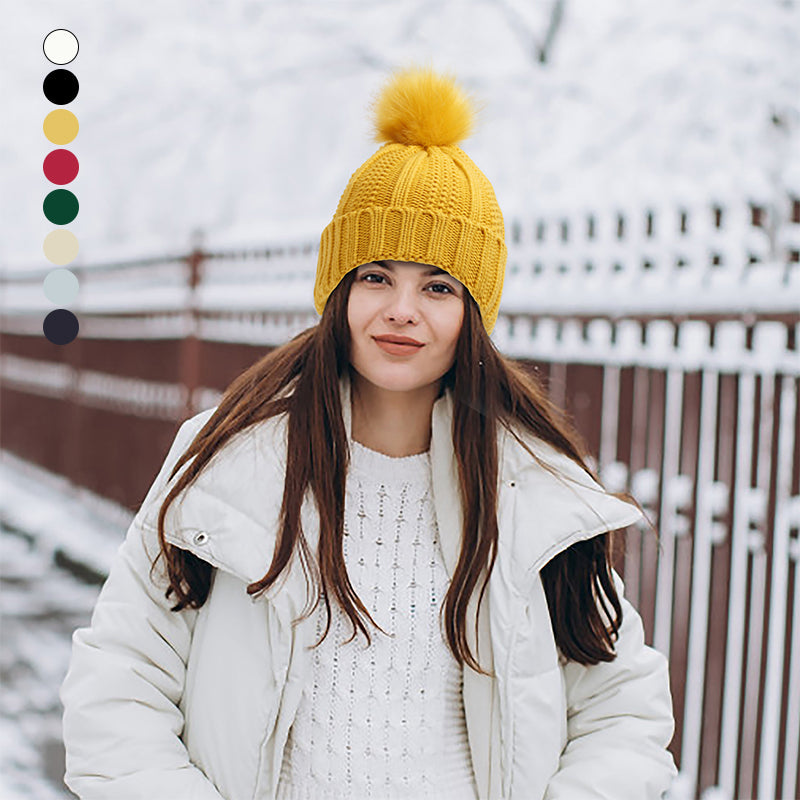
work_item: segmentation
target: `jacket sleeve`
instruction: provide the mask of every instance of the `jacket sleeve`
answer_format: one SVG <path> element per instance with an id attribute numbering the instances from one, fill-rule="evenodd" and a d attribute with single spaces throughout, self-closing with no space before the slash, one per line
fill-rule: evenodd
<path id="1" fill-rule="evenodd" d="M 63 707 L 63 735 L 66 752 L 65 784 L 83 800 L 150 800 L 169 797 L 173 800 L 224 800 L 203 772 L 191 762 L 182 740 L 183 716 L 178 704 L 183 692 L 187 660 L 198 610 L 169 611 L 176 597 L 164 598 L 167 583 L 163 557 L 152 572 L 157 584 L 149 577 L 150 565 L 158 550 L 157 534 L 145 532 L 140 523 L 144 511 L 166 485 L 172 467 L 210 415 L 211 411 L 196 415 L 181 426 L 164 463 L 121 544 L 94 608 L 89 626 L 73 632 L 71 660 L 59 693 Z"/>
<path id="2" fill-rule="evenodd" d="M 659 652 L 645 644 L 642 621 L 636 610 L 624 597 L 624 583 L 614 571 L 615 584 L 621 601 L 623 618 L 615 648 L 618 655 L 614 661 L 587 666 L 569 660 L 563 667 L 567 698 L 567 743 L 561 754 L 559 768 L 548 785 L 544 800 L 661 800 L 677 772 L 672 755 L 667 749 L 675 730 L 667 659 Z"/>

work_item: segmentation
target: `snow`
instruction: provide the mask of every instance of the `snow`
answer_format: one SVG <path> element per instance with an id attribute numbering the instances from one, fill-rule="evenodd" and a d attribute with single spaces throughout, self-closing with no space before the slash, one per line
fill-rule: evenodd
<path id="1" fill-rule="evenodd" d="M 83 490 L 74 489 L 65 480 L 3 451 L 0 461 L 0 581 L 2 585 L 2 636 L 0 642 L 0 796 L 5 800 L 61 800 L 73 796 L 63 784 L 64 760 L 61 726 L 62 711 L 58 691 L 68 667 L 73 629 L 87 625 L 99 591 L 99 580 L 105 577 L 133 514 Z M 94 583 L 86 583 L 67 570 L 56 566 L 57 560 L 84 564 L 98 575 Z"/>
<path id="2" fill-rule="evenodd" d="M 81 162 L 80 174 L 70 187 L 82 205 L 72 228 L 81 244 L 76 265 L 107 258 L 185 250 L 196 231 L 204 231 L 208 247 L 291 238 L 317 243 L 352 172 L 375 150 L 367 106 L 391 68 L 417 60 L 454 73 L 484 107 L 475 134 L 462 145 L 493 183 L 506 218 L 627 203 L 754 199 L 764 203 L 800 190 L 800 6 L 775 0 L 684 0 L 650 5 L 632 0 L 570 0 L 545 65 L 535 58 L 549 23 L 550 4 L 528 4 L 515 0 L 424 3 L 339 3 L 170 0 L 160 5 L 41 1 L 20 6 L 13 26 L 5 26 L 2 51 L 7 120 L 0 139 L 1 213 L 6 223 L 0 243 L 0 262 L 16 267 L 42 265 L 41 242 L 51 227 L 42 214 L 41 201 L 52 187 L 41 173 L 41 161 L 53 147 L 42 134 L 42 121 L 52 106 L 41 93 L 41 80 L 54 66 L 44 59 L 40 42 L 56 26 L 75 31 L 81 50 L 70 66 L 82 84 L 78 97 L 70 105 L 82 128 L 69 147 Z"/>
<path id="3" fill-rule="evenodd" d="M 64 477 L 50 473 L 34 464 L 21 460 L 8 451 L 0 451 L 0 485 L 1 493 L 0 510 L 6 523 L 35 536 L 38 550 L 51 556 L 59 549 L 99 572 L 106 572 L 134 515 L 129 511 L 70 482 Z"/>

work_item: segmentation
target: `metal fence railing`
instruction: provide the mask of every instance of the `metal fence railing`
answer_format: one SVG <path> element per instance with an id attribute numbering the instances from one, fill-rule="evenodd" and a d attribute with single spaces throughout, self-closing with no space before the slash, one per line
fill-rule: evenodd
<path id="1" fill-rule="evenodd" d="M 504 296 L 493 338 L 500 351 L 539 372 L 555 402 L 567 408 L 586 441 L 607 487 L 632 491 L 660 533 L 657 541 L 643 526 L 629 529 L 619 563 L 629 597 L 641 612 L 648 640 L 669 657 L 677 729 L 671 748 L 680 767 L 680 788 L 688 799 L 714 787 L 718 797 L 781 800 L 798 796 L 800 755 L 800 227 L 800 200 L 790 197 L 780 209 L 750 204 L 554 215 L 508 223 L 509 257 Z M 41 322 L 48 310 L 40 287 L 44 272 L 4 273 L 0 327 L 0 418 L 4 448 L 135 510 L 174 434 L 175 422 L 216 403 L 228 383 L 261 354 L 319 320 L 311 302 L 317 247 L 302 242 L 229 252 L 194 250 L 186 255 L 77 267 L 81 290 L 75 310 L 81 325 L 79 337 L 65 347 L 54 346 L 42 336 Z M 126 458 L 109 457 L 109 440 Z"/>

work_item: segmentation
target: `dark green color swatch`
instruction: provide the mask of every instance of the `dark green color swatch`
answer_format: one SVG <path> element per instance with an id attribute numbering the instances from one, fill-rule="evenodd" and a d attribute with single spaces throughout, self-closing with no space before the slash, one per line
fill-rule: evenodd
<path id="1" fill-rule="evenodd" d="M 43 211 L 46 218 L 54 224 L 61 225 L 67 224 L 71 222 L 76 218 L 79 208 L 79 204 L 77 198 L 71 191 L 63 189 L 57 189 L 48 193 L 43 202 Z"/>

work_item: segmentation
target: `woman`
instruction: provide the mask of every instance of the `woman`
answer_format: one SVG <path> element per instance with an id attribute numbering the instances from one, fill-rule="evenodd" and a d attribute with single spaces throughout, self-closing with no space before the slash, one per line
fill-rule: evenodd
<path id="1" fill-rule="evenodd" d="M 585 464 L 578 439 L 532 378 L 496 350 L 489 337 L 497 318 L 507 254 L 502 217 L 491 184 L 456 143 L 471 131 L 474 107 L 453 79 L 412 67 L 395 73 L 376 100 L 376 139 L 386 143 L 353 174 L 321 239 L 313 301 L 322 321 L 264 357 L 231 384 L 218 406 L 185 421 L 127 534 L 100 595 L 89 627 L 74 632 L 72 660 L 62 688 L 68 786 L 82 798 L 232 800 L 279 798 L 503 798 L 561 800 L 659 798 L 676 770 L 667 747 L 674 728 L 666 659 L 644 644 L 642 625 L 610 563 L 609 534 L 642 518 L 636 505 L 604 491 Z M 415 340 L 404 347 L 378 340 L 399 337 Z"/>

